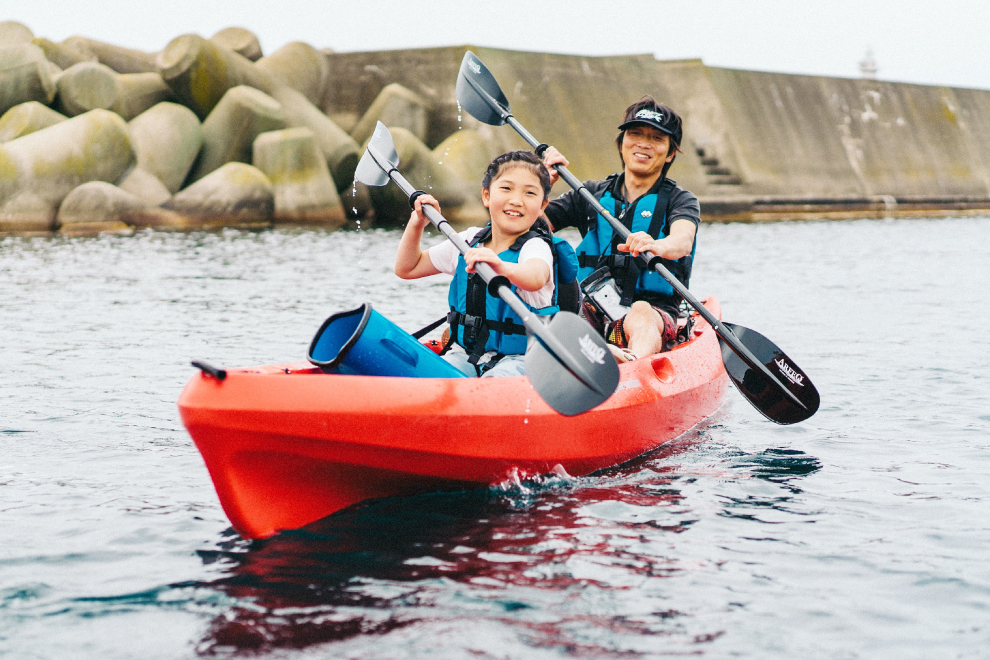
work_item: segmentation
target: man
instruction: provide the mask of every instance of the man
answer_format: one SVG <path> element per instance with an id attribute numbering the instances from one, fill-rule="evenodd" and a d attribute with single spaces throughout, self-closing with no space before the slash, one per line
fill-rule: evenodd
<path id="1" fill-rule="evenodd" d="M 683 285 L 688 286 L 696 244 L 696 232 L 700 221 L 700 208 L 696 196 L 678 186 L 665 175 L 677 155 L 682 137 L 681 118 L 668 107 L 647 96 L 626 109 L 616 142 L 624 170 L 601 181 L 589 181 L 584 184 L 595 198 L 633 233 L 621 244 L 609 224 L 574 190 L 550 202 L 545 213 L 555 230 L 571 226 L 578 228 L 584 238 L 577 249 L 580 267 L 578 278 L 582 279 L 606 266 L 622 294 L 622 304 L 630 308 L 624 317 L 606 323 L 588 318 L 601 328 L 620 363 L 665 350 L 676 338 L 678 309 L 682 299 L 659 274 L 641 267 L 640 260 L 633 258 L 647 250 L 662 258 L 665 266 Z M 553 165 L 569 163 L 555 148 L 549 147 L 543 157 L 554 181 L 559 177 Z"/>

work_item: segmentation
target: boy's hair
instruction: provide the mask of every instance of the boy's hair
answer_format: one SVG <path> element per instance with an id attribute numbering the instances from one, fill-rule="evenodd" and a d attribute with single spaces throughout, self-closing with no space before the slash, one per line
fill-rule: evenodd
<path id="1" fill-rule="evenodd" d="M 621 160 L 621 152 L 624 136 L 628 125 L 640 123 L 657 128 L 670 136 L 670 144 L 667 155 L 679 152 L 679 148 L 682 137 L 682 118 L 669 107 L 656 101 L 652 96 L 646 95 L 640 100 L 627 107 L 616 141 Z M 644 110 L 648 111 L 649 118 L 645 120 L 638 119 L 637 114 Z"/>
<path id="2" fill-rule="evenodd" d="M 483 178 L 482 185 L 483 189 L 490 191 L 491 183 L 501 174 L 504 169 L 511 167 L 520 167 L 530 170 L 538 177 L 542 185 L 544 193 L 544 199 L 548 199 L 552 185 L 549 173 L 541 159 L 529 151 L 518 150 L 504 153 L 494 159 L 488 167 Z"/>

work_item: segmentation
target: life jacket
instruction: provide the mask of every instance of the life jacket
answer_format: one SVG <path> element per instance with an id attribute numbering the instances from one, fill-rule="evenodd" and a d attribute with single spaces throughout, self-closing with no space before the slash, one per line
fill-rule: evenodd
<path id="1" fill-rule="evenodd" d="M 676 306 L 680 303 L 680 297 L 660 274 L 641 266 L 641 260 L 626 253 L 617 252 L 616 246 L 623 242 L 613 231 L 612 227 L 601 214 L 597 214 L 577 248 L 577 255 L 579 266 L 578 278 L 582 280 L 599 268 L 608 266 L 622 293 L 621 304 L 628 306 L 637 300 L 645 300 L 652 304 Z M 649 192 L 624 208 L 621 201 L 612 194 L 619 175 L 608 176 L 609 185 L 603 186 L 599 202 L 632 233 L 643 231 L 656 239 L 670 235 L 669 203 L 677 182 L 665 178 Z M 677 260 L 661 259 L 661 263 L 686 287 L 688 286 L 696 247 L 696 238 L 691 253 Z"/>
<path id="2" fill-rule="evenodd" d="M 498 357 L 487 364 L 493 365 L 503 356 L 525 354 L 527 344 L 526 329 L 518 315 L 501 298 L 491 295 L 483 278 L 478 273 L 470 274 L 466 273 L 466 261 L 461 254 L 448 293 L 449 312 L 447 319 L 451 328 L 451 340 L 455 341 L 471 354 L 469 361 L 476 366 L 484 352 L 495 351 Z M 555 287 L 551 306 L 536 308 L 524 303 L 528 309 L 539 315 L 551 315 L 559 312 L 558 295 L 561 286 L 569 286 L 576 281 L 578 266 L 574 250 L 563 238 L 551 237 L 542 231 L 532 229 L 516 239 L 513 245 L 498 255 L 503 262 L 517 263 L 522 245 L 534 238 L 541 238 L 547 242 L 554 257 L 552 272 Z M 490 224 L 471 241 L 471 248 L 490 240 L 492 233 Z M 517 288 L 512 284 L 511 290 L 518 294 Z"/>

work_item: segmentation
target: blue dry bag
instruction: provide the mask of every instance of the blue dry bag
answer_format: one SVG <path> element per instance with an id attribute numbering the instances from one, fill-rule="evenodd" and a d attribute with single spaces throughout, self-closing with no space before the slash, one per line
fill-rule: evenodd
<path id="1" fill-rule="evenodd" d="M 327 373 L 400 377 L 437 378 L 461 378 L 465 375 L 418 341 L 404 330 L 373 310 L 371 303 L 365 303 L 355 309 L 334 314 L 324 322 L 311 343 L 308 356 L 309 361 Z"/>

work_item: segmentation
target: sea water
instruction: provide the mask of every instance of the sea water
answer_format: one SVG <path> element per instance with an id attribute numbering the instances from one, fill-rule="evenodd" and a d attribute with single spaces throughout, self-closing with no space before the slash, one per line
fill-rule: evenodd
<path id="1" fill-rule="evenodd" d="M 0 656 L 20 659 L 248 657 L 309 658 L 657 658 L 675 656 L 774 658 L 986 658 L 990 647 L 990 217 L 702 226 L 692 291 L 719 297 L 726 320 L 755 329 L 779 344 L 811 376 L 823 399 L 816 417 L 787 428 L 769 423 L 732 389 L 720 411 L 680 438 L 628 463 L 582 479 L 553 475 L 513 478 L 473 491 L 391 499 L 353 507 L 301 531 L 250 544 L 231 531 L 195 446 L 182 427 L 175 403 L 197 357 L 225 367 L 301 360 L 324 317 L 365 302 L 409 330 L 441 317 L 446 307 L 446 278 L 402 282 L 391 273 L 398 231 L 142 232 L 128 238 L 0 238 Z"/>

